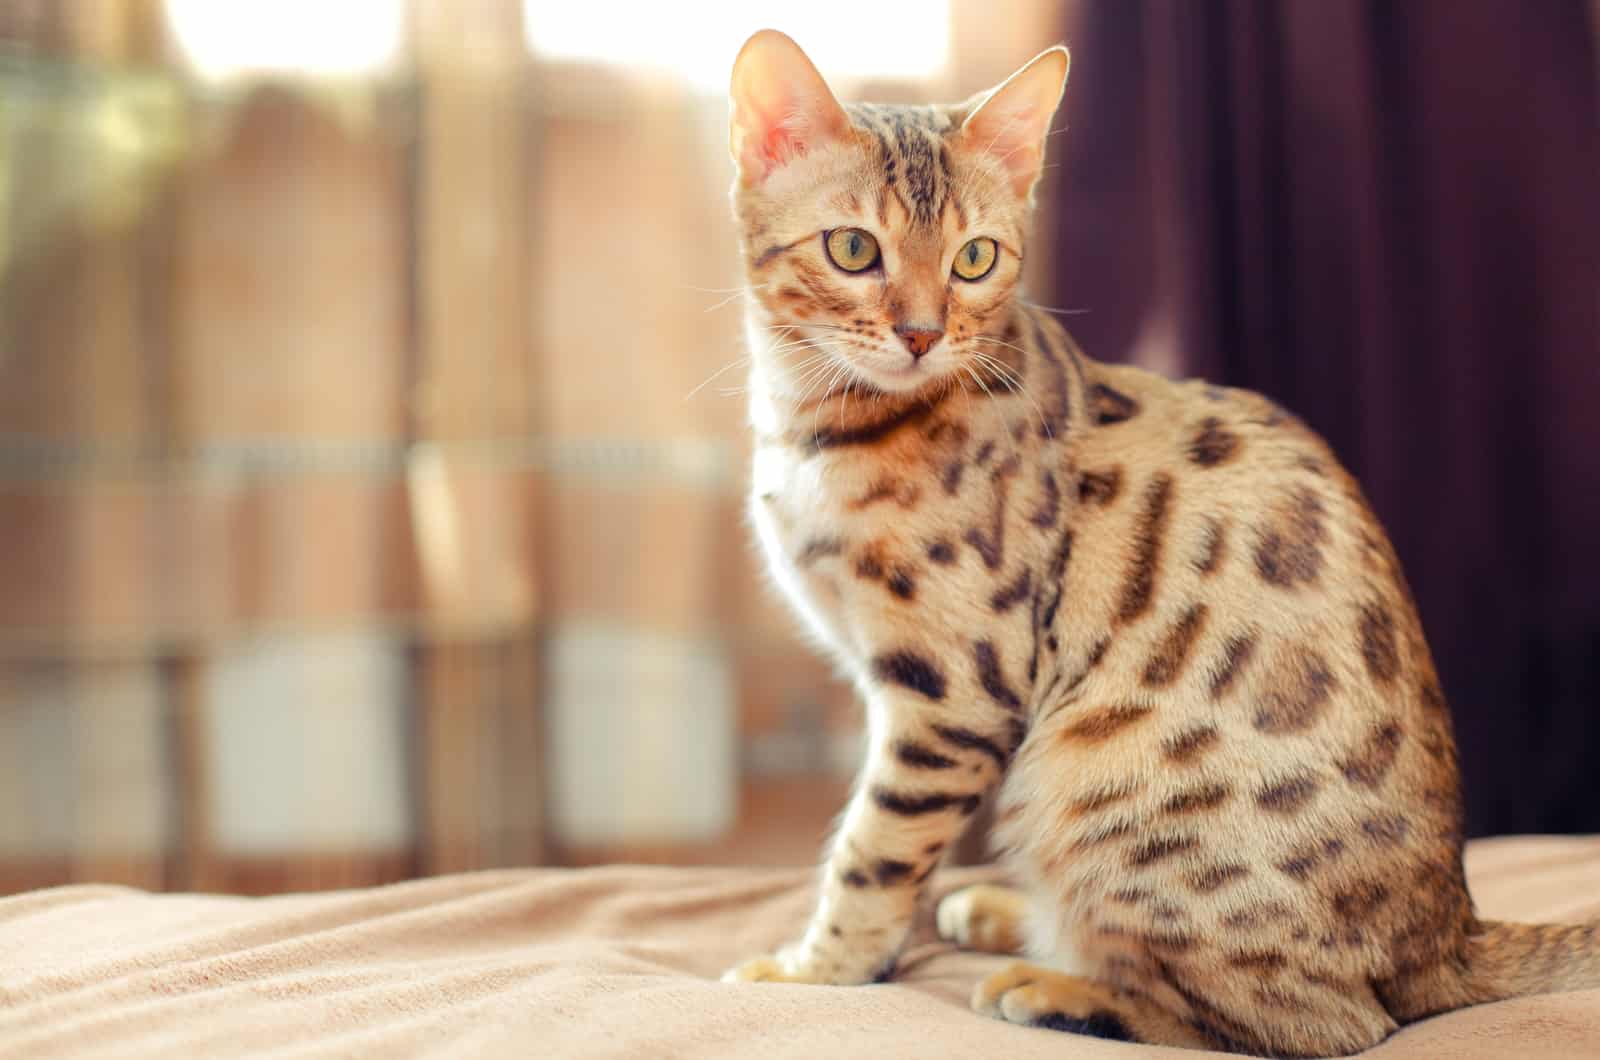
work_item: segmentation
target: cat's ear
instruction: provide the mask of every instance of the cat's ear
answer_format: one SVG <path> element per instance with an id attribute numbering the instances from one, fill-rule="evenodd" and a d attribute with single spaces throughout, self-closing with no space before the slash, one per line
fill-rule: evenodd
<path id="1" fill-rule="evenodd" d="M 748 185 L 759 184 L 772 170 L 825 143 L 846 139 L 850 133 L 850 121 L 806 55 L 790 37 L 771 29 L 758 31 L 746 42 L 735 60 L 730 86 L 731 106 L 730 148 L 742 181 Z"/>
<path id="2" fill-rule="evenodd" d="M 990 154 L 1005 167 L 1018 196 L 1027 197 L 1040 173 L 1049 125 L 1062 96 L 1070 65 L 1069 53 L 1065 47 L 1057 46 L 1046 50 L 985 95 L 980 97 L 963 123 L 962 134 L 969 149 Z"/>

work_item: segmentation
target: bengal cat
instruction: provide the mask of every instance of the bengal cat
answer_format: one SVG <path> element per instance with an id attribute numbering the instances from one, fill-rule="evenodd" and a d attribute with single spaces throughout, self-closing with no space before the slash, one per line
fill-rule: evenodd
<path id="1" fill-rule="evenodd" d="M 1034 187 L 1069 64 L 1065 48 L 1047 50 L 993 91 L 954 106 L 840 105 L 790 38 L 764 30 L 744 45 L 733 70 L 731 147 L 739 170 L 733 197 L 750 284 L 755 527 L 776 581 L 817 641 L 855 681 L 869 711 L 868 760 L 828 855 L 815 914 L 797 944 L 729 971 L 728 979 L 859 985 L 891 976 L 924 884 L 988 791 L 999 784 L 996 839 L 1022 889 L 976 887 L 945 898 L 936 913 L 944 937 L 978 949 L 1032 954 L 977 986 L 973 1007 L 1006 1020 L 1156 1043 L 1285 1056 L 1345 1054 L 1373 1045 L 1405 1022 L 1466 1005 L 1528 993 L 1600 986 L 1598 926 L 1522 926 L 1478 920 L 1464 883 L 1457 766 L 1448 711 L 1396 556 L 1353 480 L 1304 424 L 1259 395 L 1094 362 L 1018 290 Z"/>

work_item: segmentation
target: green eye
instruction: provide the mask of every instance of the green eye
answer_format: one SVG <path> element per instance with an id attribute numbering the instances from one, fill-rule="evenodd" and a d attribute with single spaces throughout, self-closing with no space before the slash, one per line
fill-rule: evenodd
<path id="1" fill-rule="evenodd" d="M 952 269 L 956 276 L 968 281 L 977 281 L 986 276 L 992 269 L 998 257 L 998 247 L 993 239 L 986 237 L 978 237 L 968 242 L 959 250 L 955 258 Z"/>
<path id="2" fill-rule="evenodd" d="M 878 262 L 879 251 L 876 239 L 866 231 L 856 228 L 842 228 L 828 232 L 825 237 L 825 247 L 829 258 L 838 267 L 848 272 L 862 272 Z"/>

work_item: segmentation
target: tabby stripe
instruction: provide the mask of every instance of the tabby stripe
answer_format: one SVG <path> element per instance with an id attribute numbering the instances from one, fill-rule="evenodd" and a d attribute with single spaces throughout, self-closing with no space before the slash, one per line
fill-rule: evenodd
<path id="1" fill-rule="evenodd" d="M 876 657 L 872 663 L 873 673 L 879 680 L 907 688 L 937 702 L 943 700 L 946 690 L 946 678 L 935 664 L 921 656 L 909 651 L 902 650 Z"/>
<path id="2" fill-rule="evenodd" d="M 1007 684 L 1004 677 L 997 652 L 992 642 L 986 640 L 978 642 L 974 645 L 974 653 L 980 682 L 985 692 L 998 704 L 1013 712 L 1022 710 L 1022 700 Z"/>
<path id="3" fill-rule="evenodd" d="M 1256 634 L 1251 631 L 1229 636 L 1224 645 L 1223 656 L 1212 678 L 1210 685 L 1210 695 L 1213 700 L 1218 700 L 1225 694 L 1251 659 L 1256 645 Z"/>
<path id="4" fill-rule="evenodd" d="M 1136 794 L 1138 789 L 1133 786 L 1124 784 L 1123 786 L 1104 789 L 1073 804 L 1070 812 L 1077 816 L 1094 812 L 1129 798 Z"/>
<path id="5" fill-rule="evenodd" d="M 1016 578 L 1008 585 L 1002 587 L 990 597 L 990 608 L 999 615 L 1005 613 L 1027 596 L 1031 588 L 1031 570 L 1024 567 Z"/>
<path id="6" fill-rule="evenodd" d="M 1262 789 L 1256 796 L 1257 803 L 1262 809 L 1279 813 L 1291 813 L 1298 810 L 1314 797 L 1322 785 L 1316 778 L 1308 774 L 1290 778 Z"/>
<path id="7" fill-rule="evenodd" d="M 1170 474 L 1160 473 L 1155 476 L 1145 490 L 1143 510 L 1139 514 L 1135 526 L 1135 556 L 1122 592 L 1117 618 L 1121 622 L 1131 622 L 1144 614 L 1150 606 L 1155 590 L 1163 543 L 1169 519 L 1173 482 Z"/>
<path id="8" fill-rule="evenodd" d="M 1204 549 L 1203 555 L 1193 564 L 1202 575 L 1213 575 L 1220 567 L 1226 546 L 1226 526 L 1215 518 L 1207 517 L 1205 528 Z"/>
<path id="9" fill-rule="evenodd" d="M 1060 490 L 1053 472 L 1046 469 L 1041 471 L 1040 480 L 1044 493 L 1035 511 L 1029 518 L 1033 525 L 1042 529 L 1051 529 L 1057 521 L 1060 505 Z"/>
<path id="10" fill-rule="evenodd" d="M 1117 499 L 1121 491 L 1123 475 L 1122 467 L 1118 466 L 1104 471 L 1086 471 L 1081 474 L 1078 484 L 1078 495 L 1080 503 L 1086 504 L 1092 502 L 1101 507 L 1107 507 Z"/>
<path id="11" fill-rule="evenodd" d="M 1063 742 L 1103 743 L 1128 727 L 1144 720 L 1153 713 L 1153 708 L 1145 705 L 1125 704 L 1101 708 L 1086 713 L 1071 725 L 1061 731 L 1060 737 Z"/>
<path id="12" fill-rule="evenodd" d="M 916 586 L 911 569 L 903 565 L 897 565 L 889 575 L 885 584 L 889 591 L 901 599 L 910 600 L 915 596 Z"/>
<path id="13" fill-rule="evenodd" d="M 948 495 L 954 496 L 959 490 L 960 484 L 964 474 L 965 466 L 960 460 L 956 459 L 949 462 L 945 467 L 941 477 L 941 483 L 944 490 Z"/>
<path id="14" fill-rule="evenodd" d="M 1274 865 L 1279 871 L 1300 882 L 1305 882 L 1316 869 L 1326 860 L 1330 861 L 1339 857 L 1345 849 L 1344 841 L 1336 838 L 1331 838 L 1318 843 L 1313 843 L 1291 853 L 1290 857 Z"/>
<path id="15" fill-rule="evenodd" d="M 992 758 L 998 767 L 1004 769 L 1008 762 L 1008 754 L 1000 746 L 990 739 L 969 729 L 936 724 L 932 726 L 933 731 L 940 739 L 954 747 L 980 752 Z"/>
<path id="16" fill-rule="evenodd" d="M 1062 533 L 1055 550 L 1052 555 L 1049 571 L 1049 578 L 1052 584 L 1059 586 L 1071 557 L 1074 540 L 1074 532 L 1069 529 Z"/>
<path id="17" fill-rule="evenodd" d="M 1303 647 L 1273 678 L 1273 687 L 1262 699 L 1253 721 L 1254 726 L 1260 731 L 1275 735 L 1304 731 L 1313 724 L 1328 705 L 1339 684 L 1326 659 L 1314 649 Z"/>
<path id="18" fill-rule="evenodd" d="M 1377 788 L 1393 765 L 1405 735 L 1399 723 L 1392 719 L 1378 724 L 1360 749 L 1338 763 L 1343 775 L 1351 782 L 1371 788 Z"/>
<path id="19" fill-rule="evenodd" d="M 1090 387 L 1088 402 L 1097 426 L 1106 426 L 1122 423 L 1138 415 L 1141 408 L 1135 400 L 1104 383 L 1095 383 Z"/>
<path id="20" fill-rule="evenodd" d="M 979 552 L 986 566 L 992 570 L 999 569 L 1002 564 L 1004 553 L 1006 503 L 1009 490 L 1009 479 L 1020 467 L 1021 460 L 1020 455 L 1014 454 L 991 471 L 990 476 L 993 492 L 992 510 L 989 517 L 990 525 L 987 533 L 975 526 L 969 527 L 964 535 L 964 540 Z"/>
<path id="21" fill-rule="evenodd" d="M 905 881 L 915 870 L 915 866 L 907 862 L 890 859 L 882 859 L 874 864 L 873 873 L 878 883 L 883 886 L 889 886 Z"/>
<path id="22" fill-rule="evenodd" d="M 1188 608 L 1167 633 L 1148 662 L 1142 676 L 1142 683 L 1148 687 L 1162 687 L 1172 684 L 1182 673 L 1192 647 L 1205 625 L 1209 610 L 1205 604 L 1195 604 Z"/>
<path id="23" fill-rule="evenodd" d="M 943 391 L 929 400 L 914 403 L 880 420 L 857 427 L 839 429 L 824 427 L 814 431 L 806 441 L 815 451 L 841 447 L 874 445 L 903 428 L 928 418 L 947 393 Z"/>
<path id="24" fill-rule="evenodd" d="M 1375 602 L 1362 606 L 1359 626 L 1362 655 L 1370 674 L 1378 681 L 1384 683 L 1390 682 L 1397 676 L 1400 666 L 1395 633 L 1395 623 L 1389 611 L 1379 603 Z"/>
<path id="25" fill-rule="evenodd" d="M 1165 741 L 1162 746 L 1163 754 L 1168 760 L 1181 763 L 1187 763 L 1208 750 L 1221 739 L 1218 729 L 1212 725 L 1206 724 L 1177 734 Z"/>
<path id="26" fill-rule="evenodd" d="M 1221 420 L 1216 417 L 1207 417 L 1201 424 L 1201 430 L 1189 444 L 1188 455 L 1192 462 L 1204 468 L 1210 468 L 1226 463 L 1237 454 L 1241 444 L 1238 436 L 1224 427 Z"/>
<path id="27" fill-rule="evenodd" d="M 898 760 L 909 767 L 937 770 L 954 768 L 959 764 L 956 760 L 932 750 L 920 744 L 905 739 L 895 744 L 894 751 Z"/>
<path id="28" fill-rule="evenodd" d="M 904 816 L 920 816 L 956 807 L 964 815 L 969 815 L 975 811 L 980 801 L 980 796 L 975 794 L 934 793 L 911 795 L 880 787 L 872 787 L 871 796 L 875 804 L 885 811 Z"/>
<path id="29" fill-rule="evenodd" d="M 1225 783 L 1212 783 L 1193 788 L 1170 797 L 1162 806 L 1163 813 L 1171 815 L 1179 815 L 1209 810 L 1216 808 L 1231 797 L 1232 789 Z"/>
<path id="30" fill-rule="evenodd" d="M 1164 836 L 1148 840 L 1129 851 L 1126 861 L 1129 867 L 1137 868 L 1147 866 L 1192 849 L 1199 845 L 1199 840 L 1193 836 Z"/>
<path id="31" fill-rule="evenodd" d="M 1029 722 L 1019 715 L 1014 715 L 1008 719 L 1007 725 L 1009 738 L 1008 743 L 1008 757 L 1016 752 L 1026 738 L 1029 730 Z"/>
<path id="32" fill-rule="evenodd" d="M 1061 351 L 1057 350 L 1052 342 L 1044 315 L 1041 311 L 1030 317 L 1038 349 L 1051 369 L 1053 406 L 1044 416 L 1038 430 L 1039 437 L 1047 438 L 1061 434 L 1071 421 L 1070 390 Z"/>
<path id="33" fill-rule="evenodd" d="M 1228 964 L 1232 967 L 1263 973 L 1274 972 L 1283 968 L 1288 962 L 1286 955 L 1276 950 L 1259 950 L 1255 951 L 1241 951 L 1231 954 L 1228 958 Z"/>

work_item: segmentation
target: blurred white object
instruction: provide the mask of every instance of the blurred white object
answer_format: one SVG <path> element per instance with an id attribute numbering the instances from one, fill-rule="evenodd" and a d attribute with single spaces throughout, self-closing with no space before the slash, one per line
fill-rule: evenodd
<path id="1" fill-rule="evenodd" d="M 414 838 L 408 790 L 407 664 L 401 637 L 364 632 L 254 638 L 217 659 L 207 673 L 208 730 L 205 737 L 212 788 L 211 822 L 214 842 L 225 853 L 243 855 L 390 850 L 408 847 Z"/>
<path id="2" fill-rule="evenodd" d="M 524 25 L 530 49 L 541 58 L 594 61 L 662 71 L 704 90 L 726 90 L 734 55 L 755 30 L 775 25 L 801 42 L 825 76 L 921 80 L 942 73 L 949 57 L 949 0 L 807 0 L 700 0 L 677 4 L 630 2 L 573 2 L 569 0 L 524 0 Z"/>
<path id="3" fill-rule="evenodd" d="M 391 69 L 399 58 L 405 25 L 405 0 L 271 0 L 165 0 L 172 33 L 193 72 L 204 81 L 267 73 L 318 76 L 353 76 L 379 74 Z"/>
<path id="4" fill-rule="evenodd" d="M 587 624 L 553 631 L 547 648 L 549 741 L 546 758 L 551 778 L 552 823 L 558 840 L 575 846 L 706 841 L 720 837 L 733 825 L 737 809 L 735 715 L 729 667 L 724 652 L 710 639 Z"/>

